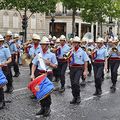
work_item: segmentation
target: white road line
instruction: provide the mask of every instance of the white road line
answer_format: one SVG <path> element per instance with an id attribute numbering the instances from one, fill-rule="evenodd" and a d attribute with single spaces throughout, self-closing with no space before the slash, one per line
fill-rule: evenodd
<path id="1" fill-rule="evenodd" d="M 29 88 L 26 87 L 24 88 L 13 90 L 13 92 L 18 92 L 23 90 L 27 90 Z"/>
<path id="2" fill-rule="evenodd" d="M 90 96 L 90 97 L 83 99 L 82 102 L 85 102 L 91 100 L 97 96 Z M 28 88 L 26 86 L 25 88 L 17 89 L 12 92 L 18 92 L 23 90 L 27 90 Z M 102 96 L 106 95 L 110 93 L 110 91 L 108 91 L 104 92 L 101 96 Z M 119 90 L 119 88 L 115 88 L 118 90 Z"/>

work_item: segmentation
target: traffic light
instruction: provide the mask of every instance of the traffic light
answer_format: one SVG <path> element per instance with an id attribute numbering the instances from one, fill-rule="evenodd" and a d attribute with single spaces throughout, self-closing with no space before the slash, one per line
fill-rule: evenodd
<path id="1" fill-rule="evenodd" d="M 25 29 L 28 27 L 28 20 L 27 16 L 23 15 L 22 24 L 22 28 Z"/>

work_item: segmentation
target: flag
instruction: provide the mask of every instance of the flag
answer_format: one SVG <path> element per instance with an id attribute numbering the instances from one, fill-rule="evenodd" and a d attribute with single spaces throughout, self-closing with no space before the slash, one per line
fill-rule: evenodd
<path id="1" fill-rule="evenodd" d="M 7 84 L 7 80 L 2 70 L 0 70 L 0 86 L 3 86 Z"/>
<path id="2" fill-rule="evenodd" d="M 97 57 L 97 51 L 96 51 L 92 53 L 92 58 L 94 61 Z"/>
<path id="3" fill-rule="evenodd" d="M 41 53 L 38 54 L 38 59 L 41 67 L 43 71 L 44 69 L 46 72 L 46 66 L 43 58 Z"/>
<path id="4" fill-rule="evenodd" d="M 28 87 L 36 97 L 38 99 L 36 100 L 41 100 L 51 93 L 53 91 L 54 87 L 53 83 L 46 77 L 46 74 L 42 74 L 44 75 L 41 75 L 36 78 L 28 84 Z"/>
<path id="5" fill-rule="evenodd" d="M 61 53 L 61 48 L 58 48 L 57 51 L 57 55 L 58 57 Z"/>

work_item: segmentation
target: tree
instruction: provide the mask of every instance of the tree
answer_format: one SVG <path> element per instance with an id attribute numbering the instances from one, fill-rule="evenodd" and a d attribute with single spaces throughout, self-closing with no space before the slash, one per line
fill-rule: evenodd
<path id="1" fill-rule="evenodd" d="M 56 7 L 57 0 L 0 0 L 0 9 L 6 9 L 11 10 L 9 9 L 14 9 L 18 11 L 20 15 L 22 20 L 23 20 L 22 22 L 24 23 L 23 27 L 25 31 L 25 41 L 26 39 L 27 27 L 27 23 L 26 25 L 24 24 L 28 22 L 26 21 L 35 13 L 40 13 L 40 12 L 42 13 L 52 11 L 52 12 L 55 11 L 55 7 Z M 31 14 L 29 17 L 27 14 L 28 11 L 32 13 Z M 24 15 L 22 15 L 22 13 L 24 10 Z"/>
<path id="2" fill-rule="evenodd" d="M 81 13 L 81 17 L 82 17 L 84 21 L 92 23 L 93 22 L 98 22 L 98 25 L 101 25 L 101 38 L 102 36 L 102 23 L 105 22 L 106 18 L 106 17 L 110 16 L 113 10 L 112 3 L 113 5 L 112 0 L 88 0 L 85 4 L 84 8 Z"/>
<path id="3" fill-rule="evenodd" d="M 69 10 L 72 10 L 72 30 L 73 38 L 75 35 L 75 20 L 76 12 L 79 8 L 80 9 L 84 7 L 84 3 L 88 0 L 61 0 L 61 1 L 65 7 Z"/>

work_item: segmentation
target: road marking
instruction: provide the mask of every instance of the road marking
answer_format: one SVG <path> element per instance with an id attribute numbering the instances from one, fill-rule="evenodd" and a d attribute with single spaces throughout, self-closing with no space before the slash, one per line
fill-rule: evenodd
<path id="1" fill-rule="evenodd" d="M 96 96 L 90 96 L 90 97 L 83 99 L 82 102 L 85 102 L 93 99 L 94 98 L 98 97 Z M 18 92 L 23 90 L 27 90 L 28 88 L 26 86 L 25 88 L 17 89 L 12 92 Z M 107 91 L 103 93 L 102 93 L 101 97 L 102 96 L 106 95 L 110 93 L 110 91 Z M 115 88 L 118 90 L 119 90 L 119 88 Z"/>
<path id="2" fill-rule="evenodd" d="M 92 98 L 95 98 L 98 96 L 92 96 L 87 98 L 86 98 L 81 101 L 84 102 L 94 99 Z M 110 91 L 107 91 L 103 93 L 102 93 L 101 97 L 102 96 L 106 95 L 110 93 Z M 118 90 L 119 90 L 119 88 L 115 88 Z"/>
<path id="3" fill-rule="evenodd" d="M 13 92 L 18 92 L 23 90 L 27 90 L 29 88 L 26 87 L 24 88 L 13 90 Z"/>

